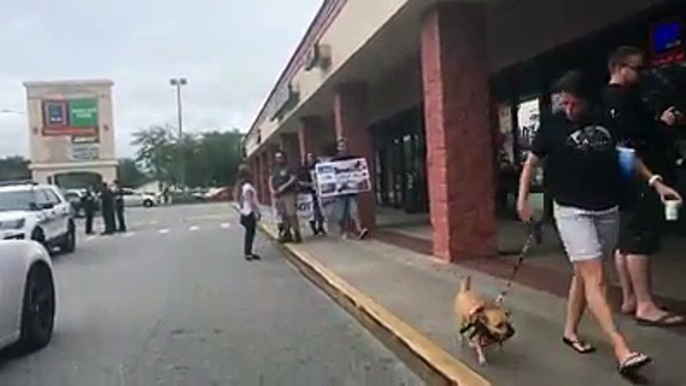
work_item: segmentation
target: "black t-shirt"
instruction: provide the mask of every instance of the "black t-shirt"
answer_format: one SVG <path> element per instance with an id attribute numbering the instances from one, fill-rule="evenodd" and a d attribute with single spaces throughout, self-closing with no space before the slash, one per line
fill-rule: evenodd
<path id="1" fill-rule="evenodd" d="M 303 183 L 312 184 L 314 181 L 315 165 L 311 166 L 303 165 L 298 171 L 298 181 Z M 308 187 L 300 186 L 300 193 L 315 193 L 314 187 Z"/>
<path id="2" fill-rule="evenodd" d="M 607 85 L 603 95 L 603 101 L 606 112 L 611 119 L 615 131 L 620 137 L 619 141 L 635 149 L 648 168 L 652 171 L 661 175 L 669 181 L 674 179 L 676 161 L 674 149 L 675 140 L 673 130 L 657 120 L 656 117 L 642 100 L 638 91 L 617 85 Z"/>
<path id="3" fill-rule="evenodd" d="M 557 203 L 564 206 L 570 206 L 588 210 L 605 210 L 619 205 L 621 185 L 619 165 L 616 147 L 617 141 L 605 115 L 598 113 L 579 123 L 575 124 L 560 116 L 550 116 L 545 118 L 533 141 L 531 152 L 545 161 L 544 179 L 546 188 Z"/>

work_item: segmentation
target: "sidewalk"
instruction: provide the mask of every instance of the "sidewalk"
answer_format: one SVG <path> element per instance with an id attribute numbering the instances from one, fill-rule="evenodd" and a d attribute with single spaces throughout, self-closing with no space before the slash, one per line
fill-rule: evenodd
<path id="1" fill-rule="evenodd" d="M 326 238 L 310 239 L 299 245 L 288 245 L 292 251 L 306 253 L 354 287 L 374 300 L 447 352 L 496 385 L 623 385 L 629 383 L 617 375 L 609 346 L 590 315 L 585 318 L 582 330 L 584 337 L 598 347 L 598 352 L 587 356 L 578 355 L 560 342 L 565 312 L 565 302 L 563 298 L 518 285 L 514 285 L 506 302 L 512 311 L 517 334 L 500 352 L 496 349 L 488 352 L 489 364 L 484 368 L 475 363 L 473 351 L 466 346 L 461 347 L 456 340 L 452 305 L 461 277 L 471 274 L 476 290 L 495 297 L 504 284 L 502 280 L 465 268 L 440 262 L 430 257 L 372 240 L 363 242 L 345 241 L 330 236 Z M 680 356 L 686 346 L 686 330 L 675 331 L 638 327 L 629 318 L 619 317 L 620 325 L 636 348 L 645 351 L 655 358 L 655 363 L 642 372 L 652 385 L 686 385 L 686 376 Z M 271 226 L 269 219 L 265 219 L 264 225 Z"/>

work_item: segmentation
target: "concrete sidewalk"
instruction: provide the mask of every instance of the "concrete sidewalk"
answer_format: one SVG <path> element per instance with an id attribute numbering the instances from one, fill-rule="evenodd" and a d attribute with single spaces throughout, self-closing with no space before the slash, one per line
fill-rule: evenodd
<path id="1" fill-rule="evenodd" d="M 487 295 L 496 296 L 504 284 L 502 280 L 468 269 L 440 262 L 430 257 L 376 241 L 344 241 L 330 236 L 325 238 L 311 239 L 300 245 L 288 245 L 289 249 L 307 254 L 360 291 L 368 296 L 456 358 L 496 385 L 621 385 L 630 383 L 617 374 L 610 348 L 590 314 L 585 319 L 582 331 L 584 337 L 598 347 L 598 353 L 584 356 L 577 354 L 560 342 L 565 312 L 565 299 L 515 284 L 506 302 L 512 311 L 517 334 L 500 352 L 496 349 L 488 353 L 489 365 L 482 367 L 477 364 L 472 350 L 456 341 L 452 305 L 461 277 L 471 274 L 475 288 Z M 638 327 L 629 318 L 619 317 L 620 325 L 636 349 L 644 351 L 655 358 L 655 363 L 642 372 L 651 385 L 686 385 L 686 375 L 680 355 L 686 345 L 686 332 Z M 267 220 L 263 223 L 269 227 L 271 223 Z"/>

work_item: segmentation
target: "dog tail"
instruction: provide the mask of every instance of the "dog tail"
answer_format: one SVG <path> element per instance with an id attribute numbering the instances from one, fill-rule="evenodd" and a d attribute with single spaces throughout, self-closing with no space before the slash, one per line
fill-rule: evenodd
<path id="1" fill-rule="evenodd" d="M 471 289 L 471 276 L 467 276 L 462 280 L 460 288 L 460 292 L 464 292 L 472 290 Z"/>

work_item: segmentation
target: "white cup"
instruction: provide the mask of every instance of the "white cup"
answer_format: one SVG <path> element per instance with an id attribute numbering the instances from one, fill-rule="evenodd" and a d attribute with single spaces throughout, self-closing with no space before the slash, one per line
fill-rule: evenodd
<path id="1" fill-rule="evenodd" d="M 679 217 L 679 210 L 681 206 L 681 201 L 673 200 L 666 200 L 664 204 L 665 206 L 665 217 L 667 221 L 677 221 Z"/>

